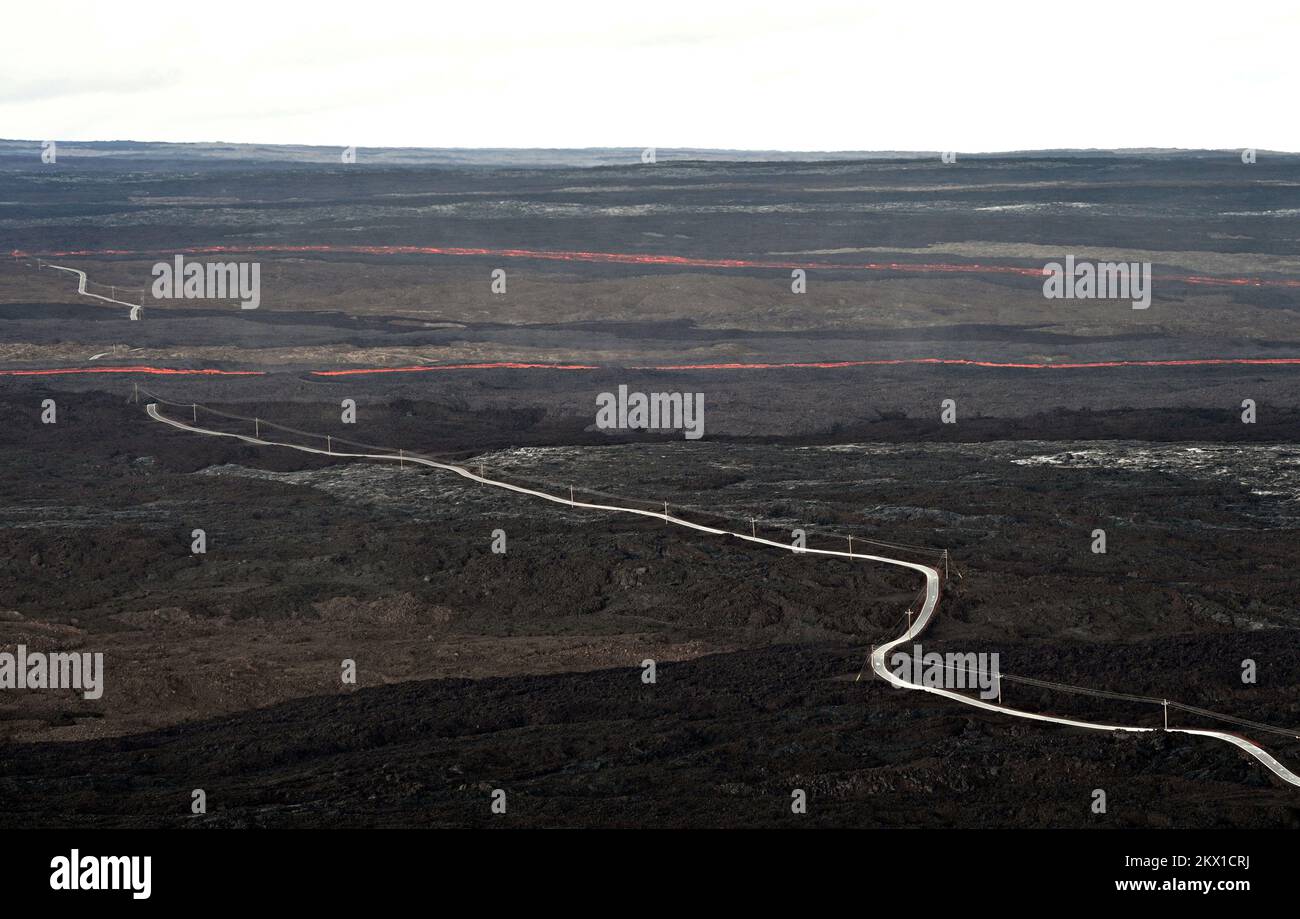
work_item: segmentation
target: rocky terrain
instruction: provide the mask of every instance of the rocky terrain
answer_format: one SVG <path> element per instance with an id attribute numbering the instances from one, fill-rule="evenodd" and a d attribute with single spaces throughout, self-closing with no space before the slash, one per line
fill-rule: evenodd
<path id="1" fill-rule="evenodd" d="M 345 460 L 183 433 L 147 418 L 146 402 L 224 430 L 253 433 L 253 418 L 299 429 L 279 436 L 318 444 L 325 435 L 446 457 L 562 494 L 571 486 L 786 540 L 803 528 L 814 545 L 854 538 L 913 546 L 917 561 L 947 547 L 953 567 L 926 650 L 998 652 L 1005 674 L 1171 699 L 1266 724 L 1300 727 L 1295 574 L 1300 548 L 1300 366 L 1050 367 L 1078 361 L 1300 357 L 1293 291 L 1276 287 L 1159 284 L 1151 308 L 1046 302 L 1034 278 L 926 271 L 925 263 L 1038 265 L 1065 252 L 1153 261 L 1158 274 L 1300 279 L 1300 244 L 1286 219 L 1300 187 L 1290 158 L 1244 167 L 1230 156 L 1096 156 L 794 163 L 666 162 L 656 166 L 394 162 L 349 171 L 304 160 L 192 159 L 151 150 L 148 157 L 39 171 L 0 151 L 0 249 L 24 253 L 0 263 L 0 648 L 103 652 L 105 695 L 0 690 L 0 823 L 10 826 L 454 826 L 487 824 L 491 791 L 506 789 L 512 826 L 772 826 L 789 824 L 791 789 L 809 792 L 808 823 L 827 826 L 1296 826 L 1300 800 L 1249 758 L 1221 743 L 1174 735 L 1111 736 L 1018 722 L 858 678 L 868 647 L 898 633 L 920 580 L 896 569 L 811 559 L 491 491 L 434 470 Z M 469 246 L 841 262 L 844 269 L 810 271 L 808 294 L 791 293 L 789 271 L 507 260 L 508 293 L 491 293 L 493 257 L 269 252 L 263 260 L 263 306 L 146 300 L 144 322 L 76 293 L 75 276 L 35 267 L 29 255 L 84 249 L 101 255 L 58 258 L 110 286 L 145 287 L 153 261 L 190 246 L 242 244 Z M 619 387 L 704 394 L 706 436 L 596 429 L 596 397 Z M 1031 710 L 1158 725 L 1160 708 L 1008 683 L 1008 700 Z M 928 365 L 660 370 L 686 363 L 800 363 L 924 357 L 1044 363 L 1047 369 Z M 475 362 L 581 363 L 587 370 L 484 368 L 333 376 L 327 371 L 438 367 Z M 1300 741 L 1251 734 L 1295 769 Z M 249 376 L 159 375 L 141 369 L 255 371 Z M 867 273 L 846 266 L 870 260 L 918 267 Z M 206 789 L 208 814 L 190 814 L 192 789 Z M 1108 791 L 1108 814 L 1090 813 L 1093 789 Z M 1092 552 L 1095 529 L 1107 531 L 1106 554 Z"/>

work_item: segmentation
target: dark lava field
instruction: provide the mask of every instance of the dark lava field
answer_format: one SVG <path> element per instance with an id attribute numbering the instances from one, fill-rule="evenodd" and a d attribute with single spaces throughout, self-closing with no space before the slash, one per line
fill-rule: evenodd
<path id="1" fill-rule="evenodd" d="M 0 690 L 0 826 L 1300 827 L 1300 794 L 1229 744 L 1188 735 L 1099 733 L 1018 720 L 860 677 L 869 647 L 900 634 L 923 580 L 899 568 L 805 556 L 489 489 L 436 469 L 316 455 L 179 431 L 147 417 L 148 402 L 179 420 L 251 435 L 263 420 L 288 442 L 319 445 L 324 435 L 444 458 L 559 495 L 615 496 L 713 525 L 830 547 L 850 536 L 884 554 L 930 563 L 946 548 L 952 567 L 925 650 L 998 653 L 1004 674 L 1172 700 L 1246 720 L 1299 730 L 1300 364 L 1056 367 L 1079 362 L 1300 358 L 1295 288 L 1157 281 L 1152 304 L 1049 302 L 1034 277 L 927 270 L 933 264 L 1036 266 L 1065 254 L 1152 262 L 1157 278 L 1300 279 L 1300 159 L 1278 156 L 1247 167 L 1231 152 L 753 163 L 662 159 L 659 164 L 539 166 L 500 161 L 332 166 L 125 147 L 42 170 L 0 146 L 0 251 L 0 332 L 0 649 L 103 652 L 105 693 Z M 791 292 L 789 270 L 329 251 L 260 253 L 263 305 L 145 299 L 144 319 L 77 293 L 75 276 L 33 264 L 38 254 L 109 286 L 147 288 L 152 264 L 188 247 L 259 245 L 476 247 L 841 264 L 809 272 L 807 294 Z M 703 394 L 705 435 L 596 428 L 597 396 L 618 388 Z M 1006 683 L 1007 705 L 1085 719 L 1160 726 L 1161 707 Z M 1239 731 L 1300 769 L 1300 740 L 1182 714 L 1177 726 Z M 921 358 L 1043 365 L 1034 369 L 942 364 L 759 368 L 754 366 Z M 791 790 L 807 791 L 808 814 L 791 814 Z M 510 278 L 504 295 L 489 287 L 497 266 Z M 209 810 L 191 814 L 191 792 L 202 788 Z M 495 789 L 507 792 L 507 814 L 490 812 Z M 1107 813 L 1090 810 L 1096 788 L 1107 792 Z"/>

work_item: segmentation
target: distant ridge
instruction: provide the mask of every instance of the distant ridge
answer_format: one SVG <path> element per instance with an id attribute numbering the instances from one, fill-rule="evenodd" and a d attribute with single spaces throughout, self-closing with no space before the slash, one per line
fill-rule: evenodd
<path id="1" fill-rule="evenodd" d="M 216 166 L 239 163 L 340 166 L 343 147 L 228 143 L 217 142 L 183 143 L 120 140 L 108 141 L 57 141 L 59 160 L 95 160 L 105 164 L 140 164 L 167 161 Z M 357 162 L 374 166 L 420 165 L 458 167 L 578 168 L 641 165 L 644 148 L 636 147 L 552 148 L 427 148 L 411 147 L 377 148 L 357 146 Z M 869 160 L 929 160 L 938 158 L 941 151 L 786 151 L 664 147 L 655 149 L 656 165 L 674 162 L 847 162 Z M 1083 149 L 1030 150 L 976 153 L 957 151 L 959 160 L 1088 158 L 1139 157 L 1157 159 L 1206 159 L 1239 157 L 1242 150 L 1193 150 L 1150 148 L 1129 148 L 1113 150 Z M 41 140 L 0 140 L 0 164 L 11 167 L 40 162 Z M 1259 149 L 1257 156 L 1300 160 L 1300 155 Z"/>

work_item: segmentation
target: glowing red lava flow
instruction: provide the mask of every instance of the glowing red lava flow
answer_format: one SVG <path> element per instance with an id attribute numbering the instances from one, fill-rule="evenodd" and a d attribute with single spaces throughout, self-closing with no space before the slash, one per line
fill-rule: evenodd
<path id="1" fill-rule="evenodd" d="M 669 365 L 650 367 L 634 367 L 629 369 L 666 371 L 683 370 L 737 369 L 841 368 L 867 366 L 915 365 L 920 364 L 966 366 L 1006 369 L 1084 369 L 1130 367 L 1201 366 L 1224 365 L 1300 365 L 1300 358 L 1234 358 L 1125 360 L 1078 362 L 1006 362 L 957 358 L 913 358 L 909 359 L 881 359 L 875 360 L 795 363 L 722 363 Z"/>
<path id="2" fill-rule="evenodd" d="M 118 374 L 127 373 L 178 376 L 192 375 L 209 376 L 249 376 L 266 375 L 269 371 L 253 370 L 235 370 L 168 368 L 147 366 L 102 366 L 87 368 L 17 369 L 9 370 L 0 370 L 0 376 L 31 376 L 93 374 Z"/>
<path id="3" fill-rule="evenodd" d="M 443 365 L 419 365 L 379 368 L 356 368 L 310 371 L 315 376 L 343 376 L 388 373 L 428 372 L 470 369 L 539 369 L 571 371 L 624 369 L 638 371 L 762 370 L 799 369 L 834 369 L 875 366 L 930 365 L 966 366 L 999 369 L 1092 369 L 1103 368 L 1244 365 L 1300 366 L 1300 358 L 1234 358 L 1129 360 L 1078 362 L 1007 362 L 954 358 L 911 358 L 821 362 L 763 363 L 733 362 L 617 367 L 581 364 L 530 364 L 509 362 Z"/>
<path id="4" fill-rule="evenodd" d="M 439 365 L 416 365 L 396 367 L 319 370 L 311 371 L 312 375 L 323 376 L 341 376 L 363 374 L 422 372 L 460 370 L 496 369 L 536 369 L 570 371 L 584 371 L 606 369 L 598 365 L 580 364 L 562 364 L 503 362 L 481 362 L 479 363 Z"/>
<path id="5" fill-rule="evenodd" d="M 610 365 L 495 362 L 317 370 L 308 371 L 311 375 L 329 377 L 402 373 L 415 373 L 497 369 L 575 371 L 617 370 L 647 371 L 768 370 L 797 369 L 836 369 L 877 366 L 928 365 L 962 366 L 997 369 L 1068 370 L 1111 368 L 1208 366 L 1300 366 L 1300 357 L 1294 358 L 1225 358 L 1122 360 L 1079 362 L 1026 362 L 979 360 L 960 358 L 923 358 L 812 362 L 758 363 L 736 362 L 657 365 L 621 367 Z M 174 368 L 145 366 L 109 366 L 98 367 L 0 370 L 0 376 L 37 376 L 85 374 L 144 374 L 178 376 L 263 376 L 274 372 L 265 370 L 235 370 Z"/>
<path id="6" fill-rule="evenodd" d="M 411 255 L 478 256 L 575 262 L 727 269 L 809 269 L 839 271 L 881 271 L 911 273 L 968 273 L 1009 275 L 1043 278 L 1042 268 L 1004 265 L 888 262 L 846 263 L 807 261 L 779 261 L 605 252 L 457 247 L 335 245 L 269 245 L 200 246 L 166 250 L 169 254 L 177 253 L 195 255 L 253 253 L 329 253 L 371 255 Z M 1300 288 L 1300 279 L 1276 278 L 1224 278 L 1194 275 L 1155 276 L 1156 280 L 1203 286 Z M 160 250 L 105 249 L 101 250 L 71 250 L 41 253 L 11 252 L 14 257 L 39 257 L 43 258 L 113 256 L 141 257 L 158 255 Z"/>

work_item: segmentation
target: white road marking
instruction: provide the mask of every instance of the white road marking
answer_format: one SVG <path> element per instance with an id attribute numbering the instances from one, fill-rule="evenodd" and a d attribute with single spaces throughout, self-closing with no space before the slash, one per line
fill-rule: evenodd
<path id="1" fill-rule="evenodd" d="M 234 438 L 255 445 L 286 447 L 304 452 L 346 458 L 370 459 L 417 463 L 451 472 L 478 483 L 532 496 L 561 505 L 649 517 L 712 535 L 725 536 L 793 552 L 877 562 L 906 568 L 923 574 L 926 579 L 926 596 L 921 610 L 901 636 L 874 649 L 870 665 L 876 674 L 897 688 L 923 691 L 984 710 L 1025 719 L 1093 730 L 1141 733 L 1167 730 L 1162 728 L 1097 723 L 1035 713 L 989 702 L 976 697 L 908 681 L 892 673 L 885 664 L 886 655 L 897 646 L 920 636 L 934 614 L 940 594 L 940 576 L 937 569 L 917 563 L 882 556 L 834 550 L 803 548 L 753 535 L 711 527 L 674 517 L 669 513 L 579 501 L 488 478 L 463 467 L 405 454 L 368 454 L 343 452 L 270 441 L 235 433 L 217 431 L 179 422 L 160 414 L 157 403 L 148 403 L 146 410 L 150 417 L 179 429 L 208 435 Z M 1230 733 L 1210 730 L 1170 728 L 1168 732 L 1210 737 L 1235 745 L 1252 756 L 1285 782 L 1300 788 L 1300 778 L 1253 741 Z"/>

